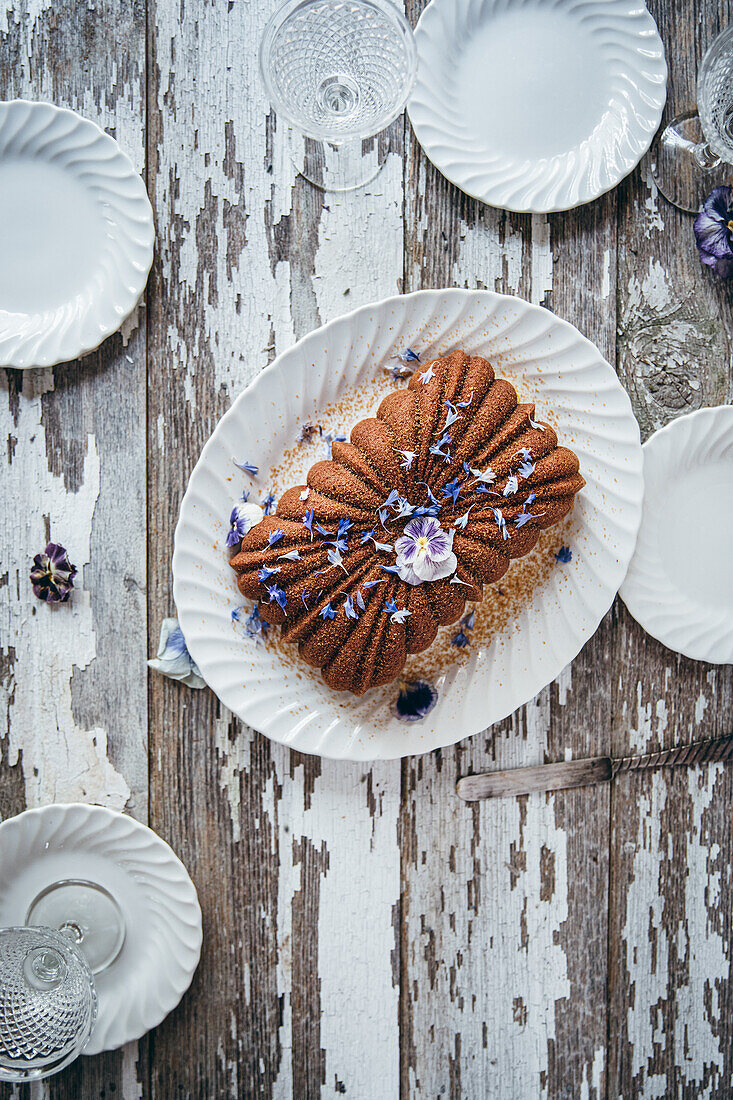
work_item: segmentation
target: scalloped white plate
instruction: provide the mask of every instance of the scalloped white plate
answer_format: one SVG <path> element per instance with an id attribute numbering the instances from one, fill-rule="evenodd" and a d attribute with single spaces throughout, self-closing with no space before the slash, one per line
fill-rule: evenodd
<path id="1" fill-rule="evenodd" d="M 108 969 L 96 975 L 98 1015 L 85 1055 L 116 1048 L 138 1038 L 160 1023 L 177 1004 L 188 988 L 199 961 L 202 941 L 201 912 L 195 888 L 185 868 L 169 846 L 147 827 L 124 814 L 102 807 L 83 804 L 60 804 L 29 810 L 0 824 L 0 927 L 23 925 L 31 903 L 43 888 L 60 879 L 77 878 L 94 881 L 109 891 L 122 909 L 126 926 L 126 938 L 119 956 Z"/>
<path id="2" fill-rule="evenodd" d="M 2 259 L 0 266 L 0 365 L 20 368 L 43 367 L 77 358 L 96 348 L 106 337 L 115 332 L 133 310 L 145 286 L 152 261 L 154 237 L 153 216 L 144 183 L 115 140 L 90 121 L 52 104 L 15 100 L 0 104 L 0 193 L 3 202 Z"/>
<path id="3" fill-rule="evenodd" d="M 644 446 L 644 510 L 636 550 L 620 594 L 632 616 L 658 641 L 690 658 L 715 663 L 733 663 L 733 568 L 730 557 L 733 544 L 733 407 L 729 405 L 702 409 L 674 420 L 651 437 Z"/>
<path id="4" fill-rule="evenodd" d="M 642 491 L 642 459 L 638 427 L 627 396 L 610 365 L 573 326 L 520 299 L 484 291 L 426 290 L 365 306 L 313 332 L 275 359 L 236 400 L 210 437 L 191 476 L 176 529 L 173 565 L 175 602 L 188 647 L 204 678 L 228 708 L 271 738 L 305 752 L 350 759 L 394 758 L 449 745 L 502 719 L 541 690 L 577 654 L 611 604 L 631 558 L 640 519 Z M 284 663 L 273 647 L 254 644 L 231 619 L 232 608 L 242 603 L 224 546 L 231 508 L 252 482 L 232 464 L 245 458 L 260 466 L 255 492 L 264 493 L 271 469 L 298 437 L 300 425 L 320 418 L 319 410 L 376 377 L 384 377 L 383 365 L 406 346 L 420 350 L 424 362 L 457 347 L 489 357 L 499 375 L 509 379 L 578 455 L 587 486 L 576 499 L 571 521 L 573 562 L 553 570 L 521 615 L 487 645 L 473 646 L 467 663 L 459 662 L 437 680 L 438 704 L 424 720 L 407 725 L 393 715 L 396 684 L 370 691 L 360 698 L 328 689 L 318 673 L 297 658 Z M 345 434 L 368 412 L 362 406 L 347 423 L 340 413 L 329 422 Z M 316 458 L 304 455 L 305 470 Z"/>
<path id="5" fill-rule="evenodd" d="M 415 32 L 419 61 L 416 83 L 407 108 L 419 142 L 434 165 L 464 192 L 493 206 L 521 212 L 548 212 L 568 209 L 591 200 L 612 188 L 638 164 L 659 125 L 666 95 L 667 71 L 662 44 L 654 21 L 641 0 L 433 0 L 422 13 Z"/>

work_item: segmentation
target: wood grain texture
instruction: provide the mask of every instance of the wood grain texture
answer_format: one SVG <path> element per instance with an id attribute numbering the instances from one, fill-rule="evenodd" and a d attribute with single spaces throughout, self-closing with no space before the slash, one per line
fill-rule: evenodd
<path id="1" fill-rule="evenodd" d="M 183 857 L 201 893 L 205 932 L 204 956 L 192 993 L 151 1039 L 153 1088 L 156 1095 L 274 1097 L 336 1095 L 398 1096 L 398 939 L 395 923 L 400 891 L 398 835 L 400 764 L 364 767 L 303 758 L 269 742 L 224 712 L 213 697 L 157 679 L 151 682 L 151 822 Z M 403 265 L 401 121 L 387 140 L 387 166 L 373 185 L 353 195 L 327 197 L 304 182 L 286 156 L 285 136 L 267 105 L 257 76 L 256 48 L 273 4 L 211 3 L 204 7 L 158 3 L 150 23 L 150 176 L 158 226 L 159 252 L 153 275 L 150 317 L 149 459 L 151 627 L 172 611 L 170 573 L 173 528 L 188 475 L 216 421 L 247 382 L 278 353 L 314 327 L 360 304 L 399 291 Z M 180 1059 L 181 1033 L 191 1037 L 188 1058 Z"/>
<path id="2" fill-rule="evenodd" d="M 729 1097 L 733 1088 L 733 1041 L 729 1022 L 731 1005 L 731 928 L 727 898 L 731 887 L 731 771 L 726 765 L 715 764 L 691 771 L 662 770 L 650 776 L 629 774 L 616 778 L 612 798 L 609 970 L 609 1096 Z M 645 162 L 620 191 L 618 270 L 619 372 L 630 393 L 644 436 L 676 416 L 701 406 L 731 400 L 731 296 L 727 285 L 707 275 L 696 254 L 690 220 L 658 197 Z M 613 755 L 651 751 L 704 737 L 728 734 L 733 717 L 733 669 L 685 660 L 644 634 L 620 606 L 615 620 Z M 706 47 L 733 16 L 729 2 L 704 0 L 692 11 L 684 2 L 651 4 L 665 42 L 676 44 L 671 59 L 668 117 L 693 105 L 696 67 Z"/>
<path id="3" fill-rule="evenodd" d="M 202 964 L 182 1005 L 141 1044 L 77 1063 L 32 1093 L 53 1100 L 252 1097 L 474 1098 L 729 1097 L 733 1091 L 731 956 L 732 776 L 723 764 L 672 774 L 627 774 L 606 785 L 469 805 L 455 796 L 456 779 L 471 772 L 647 751 L 730 731 L 733 720 L 733 670 L 686 662 L 644 635 L 618 602 L 569 669 L 510 719 L 442 753 L 370 767 L 307 758 L 274 745 L 233 718 L 213 697 L 152 676 L 145 696 L 146 617 L 153 651 L 162 619 L 173 612 L 170 571 L 173 530 L 189 473 L 219 416 L 263 366 L 302 334 L 355 306 L 398 291 L 448 285 L 486 287 L 519 295 L 572 320 L 618 368 L 646 434 L 682 411 L 731 399 L 731 291 L 699 266 L 689 222 L 657 197 L 645 162 L 620 189 L 579 210 L 549 217 L 506 214 L 469 200 L 437 174 L 400 120 L 382 142 L 384 173 L 360 193 L 324 196 L 298 178 L 281 128 L 263 98 L 256 70 L 256 46 L 274 1 L 97 0 L 94 6 L 16 0 L 0 19 L 0 94 L 53 99 L 103 123 L 145 171 L 156 217 L 157 251 L 145 309 L 93 356 L 50 372 L 6 373 L 3 402 L 8 461 L 0 583 L 4 725 L 0 730 L 0 817 L 42 801 L 76 797 L 130 809 L 151 824 L 181 854 L 200 892 L 205 930 Z M 651 5 L 670 53 L 672 110 L 690 106 L 694 71 L 706 44 L 733 16 L 729 0 L 656 0 Z M 50 535 L 68 544 L 84 578 L 72 607 L 52 616 L 29 597 L 26 560 Z M 0 1086 L 0 1100 L 31 1094 Z M 413 24 L 423 0 L 409 0 Z"/>
<path id="4" fill-rule="evenodd" d="M 144 821 L 147 816 L 147 765 L 145 501 L 146 435 L 146 344 L 144 302 L 116 336 L 82 361 L 47 370 L 2 372 L 0 404 L 7 458 L 0 525 L 4 581 L 0 594 L 5 728 L 0 729 L 0 805 L 3 818 L 30 806 L 56 801 L 93 801 L 128 811 Z M 139 171 L 145 164 L 145 8 L 132 0 L 81 5 L 17 2 L 4 5 L 0 18 L 0 95 L 52 101 L 79 111 L 117 137 Z M 146 1061 L 136 1045 L 103 1058 L 79 1060 L 57 1080 L 38 1088 L 57 1098 L 97 1097 L 106 1093 L 133 1100 L 147 1084 Z M 72 603 L 57 610 L 37 602 L 27 582 L 30 560 L 50 538 L 67 546 L 79 573 Z"/>

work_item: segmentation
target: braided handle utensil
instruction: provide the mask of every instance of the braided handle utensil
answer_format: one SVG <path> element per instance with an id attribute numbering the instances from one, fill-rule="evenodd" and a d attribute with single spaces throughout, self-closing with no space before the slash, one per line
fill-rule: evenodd
<path id="1" fill-rule="evenodd" d="M 459 780 L 456 788 L 459 797 L 468 801 L 579 787 L 609 781 L 624 772 L 653 770 L 660 767 L 693 766 L 733 759 L 733 733 L 722 737 L 703 740 L 656 752 L 619 758 L 600 757 L 466 776 Z"/>

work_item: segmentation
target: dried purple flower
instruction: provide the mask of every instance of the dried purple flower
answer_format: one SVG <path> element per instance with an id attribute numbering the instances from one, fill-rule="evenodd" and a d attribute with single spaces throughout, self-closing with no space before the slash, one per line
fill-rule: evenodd
<path id="1" fill-rule="evenodd" d="M 459 648 L 464 648 L 470 645 L 470 640 L 462 628 L 451 640 L 451 644 L 456 646 Z"/>
<path id="2" fill-rule="evenodd" d="M 435 707 L 438 697 L 436 689 L 426 681 L 418 680 L 410 682 L 402 682 L 395 704 L 395 714 L 401 721 L 412 722 L 422 720 Z"/>
<path id="3" fill-rule="evenodd" d="M 48 543 L 43 553 L 34 556 L 30 578 L 35 596 L 40 600 L 50 603 L 68 602 L 73 586 L 73 579 L 77 572 L 76 567 L 70 562 L 67 551 L 61 544 Z"/>
<path id="4" fill-rule="evenodd" d="M 706 199 L 694 223 L 694 230 L 697 247 L 702 263 L 713 268 L 717 275 L 726 278 L 733 275 L 733 193 L 730 186 L 721 186 L 714 189 Z"/>
<path id="5" fill-rule="evenodd" d="M 555 555 L 555 560 L 561 564 L 568 564 L 572 559 L 572 553 L 569 547 L 563 545 Z"/>

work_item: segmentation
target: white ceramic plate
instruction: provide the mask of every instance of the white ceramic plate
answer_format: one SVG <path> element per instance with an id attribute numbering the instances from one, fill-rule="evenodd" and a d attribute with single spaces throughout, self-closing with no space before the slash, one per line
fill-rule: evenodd
<path id="1" fill-rule="evenodd" d="M 21 368 L 51 365 L 76 358 L 92 350 L 119 327 L 134 308 L 144 288 L 152 261 L 154 235 L 152 211 L 143 182 L 115 140 L 93 123 L 68 110 L 48 104 L 16 100 L 0 104 L 0 194 L 3 202 L 0 277 L 0 365 Z"/>
<path id="2" fill-rule="evenodd" d="M 644 509 L 637 547 L 620 594 L 630 612 L 647 632 L 670 648 L 694 659 L 717 663 L 733 663 L 733 566 L 730 553 L 733 546 L 733 406 L 706 408 L 678 418 L 653 435 L 644 446 Z"/>
<path id="3" fill-rule="evenodd" d="M 579 651 L 611 604 L 631 558 L 640 517 L 642 489 L 640 434 L 627 397 L 610 365 L 573 326 L 522 300 L 489 291 L 427 290 L 366 306 L 317 330 L 283 353 L 243 392 L 220 421 L 191 475 L 176 531 L 173 562 L 174 596 L 184 637 L 201 673 L 226 706 L 268 736 L 305 752 L 352 759 L 395 758 L 451 744 L 505 717 L 550 682 Z M 471 648 L 469 661 L 457 663 L 438 679 L 438 706 L 423 720 L 407 726 L 393 714 L 397 685 L 371 690 L 360 698 L 329 690 L 319 674 L 297 658 L 285 663 L 270 646 L 254 644 L 231 619 L 232 608 L 242 603 L 224 546 L 231 508 L 252 481 L 232 464 L 245 458 L 260 467 L 254 499 L 266 490 L 270 470 L 298 437 L 300 425 L 319 418 L 318 410 L 382 373 L 396 351 L 410 346 L 421 351 L 423 362 L 457 347 L 489 357 L 500 376 L 508 377 L 577 454 L 587 485 L 576 500 L 566 538 L 572 538 L 572 563 L 554 570 L 518 618 L 488 644 Z M 361 408 L 348 423 L 338 414 L 328 423 L 345 434 L 368 412 Z M 303 474 L 318 455 L 304 456 Z"/>
<path id="4" fill-rule="evenodd" d="M 667 71 L 662 44 L 654 21 L 641 0 L 432 0 L 417 24 L 418 75 L 407 109 L 418 139 L 429 158 L 447 178 L 468 194 L 494 206 L 517 211 L 546 212 L 568 209 L 591 200 L 613 187 L 639 163 L 659 124 L 665 100 Z"/>
<path id="5" fill-rule="evenodd" d="M 160 837 L 130 817 L 103 807 L 67 803 L 29 810 L 0 824 L 0 927 L 24 925 L 31 902 L 49 884 L 60 879 L 76 878 L 93 881 L 113 894 L 125 917 L 126 937 L 120 954 L 108 969 L 96 975 L 99 1014 L 85 1054 L 93 1055 L 136 1039 L 160 1023 L 177 1004 L 190 984 L 200 956 L 202 938 L 201 913 L 194 885 L 179 859 Z"/>

